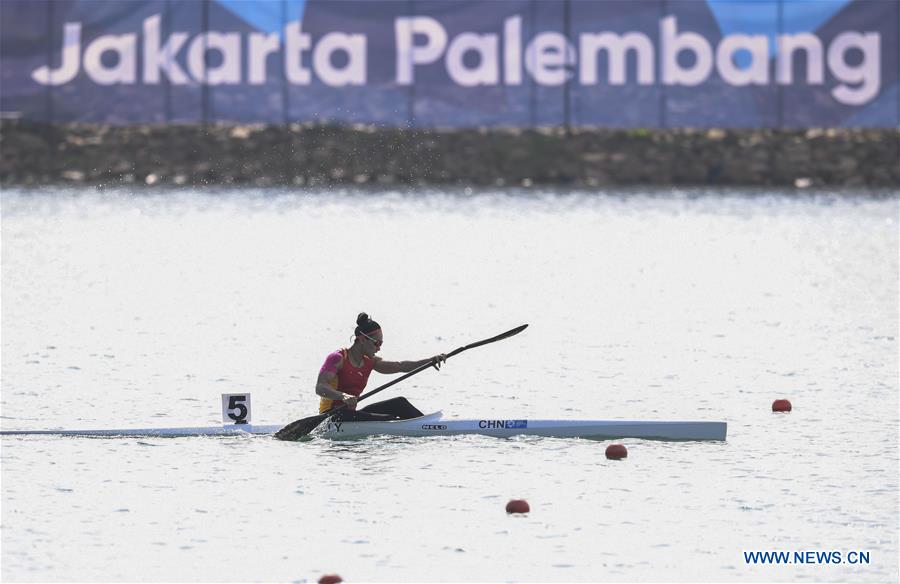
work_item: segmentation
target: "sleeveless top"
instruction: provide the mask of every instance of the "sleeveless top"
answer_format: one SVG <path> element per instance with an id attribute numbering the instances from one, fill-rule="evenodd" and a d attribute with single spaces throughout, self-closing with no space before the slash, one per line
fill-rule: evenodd
<path id="1" fill-rule="evenodd" d="M 366 355 L 363 356 L 363 364 L 359 367 L 354 367 L 351 363 L 346 349 L 341 349 L 328 355 L 319 373 L 328 372 L 336 374 L 337 383 L 334 389 L 356 396 L 361 395 L 366 385 L 374 366 L 374 360 Z M 323 413 L 328 410 L 343 403 L 341 400 L 333 400 L 320 397 L 319 413 Z M 337 363 L 341 363 L 340 368 Z"/>

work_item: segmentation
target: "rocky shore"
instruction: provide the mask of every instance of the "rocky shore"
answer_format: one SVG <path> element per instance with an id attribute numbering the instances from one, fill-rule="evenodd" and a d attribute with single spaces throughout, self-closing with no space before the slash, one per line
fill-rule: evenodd
<path id="1" fill-rule="evenodd" d="M 301 125 L 279 126 L 201 125 L 116 127 L 85 125 L 44 125 L 5 119 L 0 124 L 0 182 L 3 186 L 65 184 L 104 185 L 250 185 L 254 186 L 403 185 L 543 186 L 600 187 L 631 185 L 838 187 L 900 188 L 900 129 L 862 130 L 614 130 L 610 129 L 536 130 L 501 129 L 444 131 Z"/>

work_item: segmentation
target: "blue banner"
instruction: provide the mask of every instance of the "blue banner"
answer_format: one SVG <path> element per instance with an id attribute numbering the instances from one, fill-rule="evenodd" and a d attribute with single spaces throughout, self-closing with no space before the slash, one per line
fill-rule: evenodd
<path id="1" fill-rule="evenodd" d="M 900 127 L 900 2 L 896 0 L 502 0 L 474 1 L 450 0 L 2 0 L 0 8 L 0 113 L 42 122 L 96 122 L 114 124 L 219 122 L 371 124 L 398 127 L 452 128 L 486 126 L 535 127 Z"/>

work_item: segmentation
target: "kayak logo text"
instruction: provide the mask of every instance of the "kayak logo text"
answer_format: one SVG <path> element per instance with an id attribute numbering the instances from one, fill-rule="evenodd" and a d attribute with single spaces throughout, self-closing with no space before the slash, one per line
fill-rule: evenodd
<path id="1" fill-rule="evenodd" d="M 527 420 L 480 420 L 478 424 L 479 428 L 484 429 L 516 429 L 527 428 Z"/>
<path id="2" fill-rule="evenodd" d="M 423 424 L 420 429 L 427 430 L 447 430 L 447 425 L 432 424 Z"/>

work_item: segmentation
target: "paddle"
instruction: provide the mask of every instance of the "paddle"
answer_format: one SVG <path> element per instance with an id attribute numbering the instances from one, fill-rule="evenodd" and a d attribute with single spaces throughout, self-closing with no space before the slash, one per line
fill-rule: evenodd
<path id="1" fill-rule="evenodd" d="M 274 435 L 277 440 L 296 440 L 308 434 L 318 426 L 327 418 L 345 408 L 347 405 L 341 404 L 321 414 L 298 420 L 287 425 Z M 529 324 L 525 324 L 491 338 L 472 343 L 454 350 L 446 355 L 448 359 L 470 349 L 505 339 L 517 334 L 526 328 Z M 357 401 L 361 401 L 420 372 L 433 366 L 433 362 L 429 362 L 379 387 L 361 395 Z"/>

